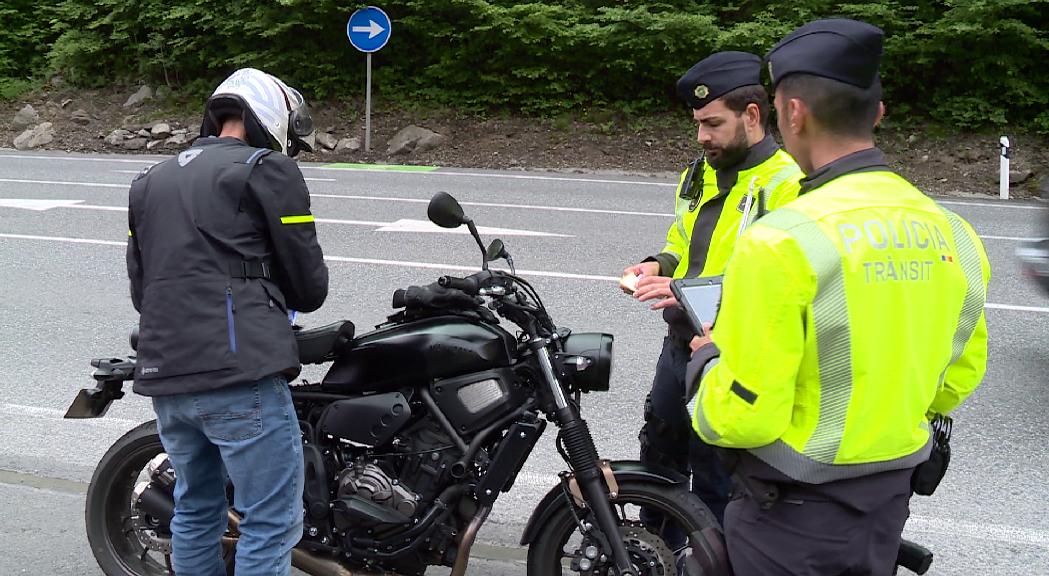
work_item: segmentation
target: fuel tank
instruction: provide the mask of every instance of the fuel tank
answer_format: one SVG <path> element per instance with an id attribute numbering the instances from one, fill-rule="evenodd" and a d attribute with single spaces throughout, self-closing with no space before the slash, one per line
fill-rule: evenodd
<path id="1" fill-rule="evenodd" d="M 428 386 L 432 380 L 509 366 L 516 343 L 513 336 L 500 328 L 458 316 L 438 316 L 382 328 L 356 338 L 354 345 L 336 359 L 322 381 L 324 390 L 341 393 L 394 390 L 402 387 Z"/>

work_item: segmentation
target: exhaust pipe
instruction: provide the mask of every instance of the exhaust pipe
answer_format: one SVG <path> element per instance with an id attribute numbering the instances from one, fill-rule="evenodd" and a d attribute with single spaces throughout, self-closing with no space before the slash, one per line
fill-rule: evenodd
<path id="1" fill-rule="evenodd" d="M 464 532 L 458 548 L 458 554 L 452 570 L 449 576 L 465 576 L 470 556 L 472 546 L 479 530 L 485 521 L 491 510 L 491 506 L 484 506 L 477 512 Z"/>
<path id="2" fill-rule="evenodd" d="M 366 571 L 351 570 L 333 558 L 321 556 L 298 548 L 292 548 L 292 566 L 312 576 L 396 576 L 396 574 Z M 228 524 L 231 529 L 238 531 L 241 519 L 231 508 L 228 512 Z M 235 545 L 235 539 L 224 538 L 224 540 L 232 540 Z"/>

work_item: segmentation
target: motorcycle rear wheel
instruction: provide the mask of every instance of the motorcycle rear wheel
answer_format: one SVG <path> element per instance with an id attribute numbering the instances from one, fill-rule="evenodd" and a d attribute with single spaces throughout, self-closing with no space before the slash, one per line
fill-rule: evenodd
<path id="1" fill-rule="evenodd" d="M 687 546 L 678 545 L 677 551 L 662 536 L 668 526 L 677 526 L 684 535 L 718 527 L 716 519 L 701 501 L 688 490 L 643 482 L 622 482 L 616 499 L 612 503 L 624 541 L 628 543 L 628 551 L 638 567 L 640 576 L 671 576 L 679 574 L 677 566 L 680 555 Z M 576 515 L 583 517 L 584 511 L 567 502 L 545 523 L 540 535 L 529 545 L 527 571 L 528 576 L 554 576 L 576 574 L 600 576 L 616 574 L 610 562 L 601 564 L 599 560 L 590 560 L 593 567 L 589 570 L 568 567 L 581 558 L 581 547 L 585 546 L 585 538 L 580 535 Z M 651 511 L 661 513 L 667 522 L 657 527 L 640 520 L 640 510 L 642 506 Z M 649 561 L 642 565 L 641 559 Z"/>
<path id="2" fill-rule="evenodd" d="M 85 518 L 87 536 L 93 555 L 106 576 L 169 576 L 173 574 L 168 554 L 148 549 L 139 537 L 139 530 L 133 525 L 132 494 L 137 483 L 146 478 L 145 466 L 157 455 L 164 451 L 158 433 L 156 421 L 151 421 L 140 425 L 128 432 L 114 443 L 102 458 L 95 470 L 86 495 Z M 227 552 L 227 568 L 231 568 L 232 554 Z"/>

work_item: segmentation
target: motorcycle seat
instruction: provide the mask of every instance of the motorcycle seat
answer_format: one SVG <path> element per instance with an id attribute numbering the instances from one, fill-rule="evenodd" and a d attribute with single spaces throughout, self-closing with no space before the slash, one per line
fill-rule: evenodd
<path id="1" fill-rule="evenodd" d="M 313 364 L 320 363 L 330 360 L 339 353 L 348 349 L 352 346 L 355 333 L 355 325 L 350 321 L 345 320 L 311 329 L 294 331 L 298 347 L 300 364 Z"/>
<path id="2" fill-rule="evenodd" d="M 295 330 L 295 336 L 298 346 L 300 363 L 305 364 L 322 363 L 331 359 L 340 352 L 352 347 L 355 334 L 355 325 L 350 321 L 345 320 L 306 330 Z M 137 351 L 139 330 L 136 325 L 131 331 L 129 338 L 131 348 Z"/>

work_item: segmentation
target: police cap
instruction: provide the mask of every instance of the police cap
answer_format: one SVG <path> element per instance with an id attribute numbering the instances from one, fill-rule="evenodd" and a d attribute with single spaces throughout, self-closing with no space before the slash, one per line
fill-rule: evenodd
<path id="1" fill-rule="evenodd" d="M 713 54 L 697 63 L 678 79 L 676 86 L 679 97 L 693 109 L 701 109 L 714 100 L 739 87 L 750 85 L 760 85 L 761 63 L 760 57 L 746 52 L 728 51 Z"/>
<path id="2" fill-rule="evenodd" d="M 783 78 L 791 74 L 802 73 L 825 77 L 865 89 L 870 88 L 878 78 L 878 71 L 883 51 L 883 33 L 881 29 L 863 22 L 847 19 L 825 19 L 807 23 L 784 38 L 772 48 L 765 57 L 774 89 Z"/>

